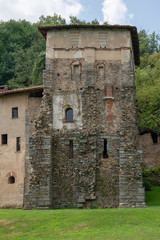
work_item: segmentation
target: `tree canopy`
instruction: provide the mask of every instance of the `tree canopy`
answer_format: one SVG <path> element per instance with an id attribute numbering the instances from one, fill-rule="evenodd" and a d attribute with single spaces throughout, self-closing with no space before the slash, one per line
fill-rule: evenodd
<path id="1" fill-rule="evenodd" d="M 0 43 L 0 84 L 7 84 L 10 88 L 14 88 L 28 86 L 36 84 L 42 81 L 42 68 L 44 68 L 44 62 L 39 69 L 41 72 L 37 75 L 38 79 L 34 79 L 33 69 L 35 65 L 39 58 L 42 58 L 42 54 L 45 50 L 45 41 L 41 35 L 37 30 L 37 25 L 24 20 L 14 21 L 16 20 L 11 20 L 7 22 L 0 22 L 0 30 L 1 34 Z M 43 56 L 44 59 L 44 53 Z"/>
<path id="2" fill-rule="evenodd" d="M 136 68 L 135 75 L 136 73 L 136 88 L 137 98 L 139 110 L 139 122 L 138 120 L 140 130 L 148 129 L 152 129 L 160 132 L 160 48 L 159 41 L 160 37 L 154 32 L 148 35 L 145 30 L 139 31 L 140 53 L 141 56 L 140 61 L 140 66 Z"/>

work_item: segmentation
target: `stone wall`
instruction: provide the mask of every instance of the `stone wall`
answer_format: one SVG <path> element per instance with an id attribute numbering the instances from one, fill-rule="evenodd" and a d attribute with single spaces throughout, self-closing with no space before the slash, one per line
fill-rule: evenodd
<path id="1" fill-rule="evenodd" d="M 143 164 L 145 167 L 150 168 L 160 166 L 160 137 L 158 134 L 157 137 L 157 142 L 154 143 L 152 137 L 151 132 L 147 132 L 142 135 L 139 135 L 140 146 L 143 152 Z"/>
<path id="2" fill-rule="evenodd" d="M 113 73 L 109 66 L 111 64 L 115 72 L 114 77 L 114 83 L 116 84 L 116 81 L 120 67 L 120 63 L 115 61 L 106 64 L 103 76 L 99 78 L 97 70 L 97 64 L 86 64 L 83 59 L 79 59 L 80 62 L 83 62 L 80 77 L 75 78 L 71 81 L 70 59 L 65 59 L 65 64 L 63 60 L 57 60 L 56 65 L 56 73 L 61 70 L 60 78 L 65 80 L 60 83 L 57 76 L 53 81 L 54 90 L 53 95 L 65 96 L 70 93 L 78 95 L 82 105 L 82 114 L 80 109 L 78 114 L 82 116 L 82 125 L 76 124 L 77 118 L 74 123 L 65 123 L 62 128 L 54 129 L 53 133 L 52 133 L 54 145 L 52 146 L 53 152 L 53 207 L 64 207 L 68 206 L 89 207 L 93 206 L 110 207 L 118 206 L 119 184 L 118 155 L 119 143 L 117 135 L 119 120 L 117 112 L 118 105 L 115 103 L 119 96 L 119 92 L 114 84 L 115 102 L 111 101 L 113 106 L 108 109 L 107 107 L 108 101 L 104 99 L 105 95 L 105 80 L 104 76 L 107 75 L 110 80 L 110 86 Z M 107 139 L 108 154 L 109 158 L 103 158 L 104 139 Z M 73 140 L 73 159 L 69 159 L 69 141 Z M 114 121 L 107 121 L 109 113 L 112 112 Z M 67 124 L 72 124 L 72 127 L 68 128 Z M 67 83 L 71 83 L 68 89 Z M 61 69 L 62 63 L 65 68 Z M 61 115 L 61 123 L 62 121 L 63 115 Z"/>
<path id="3" fill-rule="evenodd" d="M 145 206 L 144 199 L 144 191 L 142 181 L 142 152 L 137 148 L 139 147 L 138 142 L 137 114 L 135 90 L 134 80 L 134 76 L 131 64 L 122 64 L 122 78 L 121 101 L 121 126 L 120 137 L 121 135 L 120 142 L 120 158 L 119 165 L 120 169 L 119 180 L 120 192 L 119 203 L 120 207 L 133 207 Z"/>
<path id="4" fill-rule="evenodd" d="M 137 207 L 144 206 L 144 191 L 142 185 L 142 175 L 141 166 L 142 162 L 141 153 L 138 148 L 137 111 L 135 102 L 134 70 L 132 64 L 132 56 L 130 56 L 130 50 L 122 50 L 122 61 L 118 60 L 97 60 L 94 58 L 95 54 L 95 49 L 87 50 L 87 56 L 80 58 L 80 54 L 75 58 L 70 57 L 66 58 L 70 53 L 69 49 L 64 50 L 64 57 L 57 58 L 55 57 L 46 59 L 46 69 L 44 73 L 44 96 L 42 101 L 40 113 L 36 123 L 35 131 L 29 139 L 29 156 L 27 160 L 26 171 L 26 177 L 25 208 L 42 207 L 82 207 L 86 208 L 91 207 Z M 67 106 L 73 108 L 73 121 L 66 121 L 65 116 L 65 110 Z M 84 51 L 81 55 L 85 56 Z"/>
<path id="5" fill-rule="evenodd" d="M 50 189 L 51 167 L 51 136 L 48 136 L 49 127 L 46 123 L 50 122 L 46 122 L 49 111 L 49 100 L 46 100 L 47 96 L 49 96 L 49 91 L 48 93 L 47 88 L 44 92 L 45 96 L 42 98 L 35 101 L 39 102 L 39 106 L 31 103 L 36 99 L 29 100 L 30 104 L 27 114 L 26 123 L 27 135 L 26 158 L 25 177 L 26 175 L 25 181 L 24 208 L 30 209 L 36 207 L 46 207 L 51 206 L 50 201 Z M 45 71 L 44 76 L 45 78 Z"/>

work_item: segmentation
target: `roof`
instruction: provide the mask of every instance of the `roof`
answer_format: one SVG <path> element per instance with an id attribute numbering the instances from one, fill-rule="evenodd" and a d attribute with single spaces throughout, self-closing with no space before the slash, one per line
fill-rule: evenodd
<path id="1" fill-rule="evenodd" d="M 137 29 L 135 26 L 123 25 L 60 25 L 58 26 L 39 26 L 38 29 L 40 32 L 44 37 L 46 39 L 47 32 L 53 30 L 73 29 L 75 28 L 78 29 L 88 29 L 86 28 L 97 29 L 114 30 L 126 30 L 130 31 L 132 39 L 134 54 L 135 64 L 138 65 L 140 64 L 140 60 L 139 43 Z"/>
<path id="2" fill-rule="evenodd" d="M 3 90 L 1 91 L 0 89 L 0 96 L 15 94 L 21 93 L 25 93 L 30 92 L 28 93 L 39 91 L 43 91 L 43 85 L 38 85 L 40 86 L 29 87 L 25 88 L 21 88 L 10 90 Z"/>

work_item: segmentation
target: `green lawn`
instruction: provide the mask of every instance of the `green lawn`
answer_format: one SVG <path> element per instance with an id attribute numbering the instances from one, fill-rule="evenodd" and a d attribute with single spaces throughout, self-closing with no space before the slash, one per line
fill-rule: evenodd
<path id="1" fill-rule="evenodd" d="M 154 187 L 152 192 L 147 192 L 146 197 L 147 203 L 149 207 L 145 208 L 114 209 L 98 209 L 84 210 L 72 209 L 50 210 L 24 210 L 2 209 L 0 211 L 0 239 L 7 240 L 33 240 L 31 239 L 37 240 L 42 239 L 46 240 L 51 239 L 56 240 L 61 239 L 67 239 L 71 240 L 74 239 L 93 240 L 91 239 L 102 240 L 160 240 L 160 187 Z M 157 199 L 154 192 L 158 192 L 159 196 Z M 153 196 L 153 201 L 151 196 L 151 195 Z M 159 206 L 157 205 L 159 200 Z"/>
<path id="2" fill-rule="evenodd" d="M 146 191 L 146 200 L 147 206 L 160 206 L 160 187 L 158 186 L 154 186 L 153 188 L 152 186 L 152 191 Z"/>

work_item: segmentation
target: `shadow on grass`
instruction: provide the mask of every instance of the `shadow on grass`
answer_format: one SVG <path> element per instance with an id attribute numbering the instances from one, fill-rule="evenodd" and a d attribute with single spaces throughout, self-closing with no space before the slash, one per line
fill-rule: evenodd
<path id="1" fill-rule="evenodd" d="M 146 191 L 145 193 L 146 201 L 146 205 L 149 206 L 160 206 L 160 186 L 153 186 L 152 189 L 152 191 Z"/>

